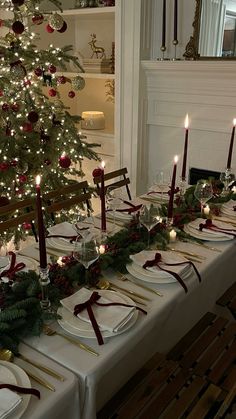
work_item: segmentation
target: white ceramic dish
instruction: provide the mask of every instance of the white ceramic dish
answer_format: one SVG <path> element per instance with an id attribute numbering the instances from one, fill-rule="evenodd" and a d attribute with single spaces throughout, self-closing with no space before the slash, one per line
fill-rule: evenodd
<path id="1" fill-rule="evenodd" d="M 133 263 L 131 264 L 127 264 L 126 267 L 129 273 L 136 278 L 149 283 L 163 284 L 163 285 L 177 282 L 177 281 L 174 277 L 170 275 L 165 277 L 165 278 L 155 275 L 154 276 L 152 272 L 146 271 L 144 269 Z M 181 275 L 181 278 L 184 280 L 188 279 L 192 274 L 192 268 L 189 268 L 189 270 L 185 275 Z"/>

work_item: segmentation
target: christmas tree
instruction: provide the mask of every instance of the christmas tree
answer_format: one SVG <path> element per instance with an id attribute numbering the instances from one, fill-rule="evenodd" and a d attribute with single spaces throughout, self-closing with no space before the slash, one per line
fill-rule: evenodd
<path id="1" fill-rule="evenodd" d="M 42 10 L 42 0 L 3 0 L 0 4 L 0 28 L 2 35 L 0 39 L 0 205 L 34 196 L 35 192 L 35 178 L 38 173 L 42 175 L 42 188 L 43 192 L 58 188 L 71 182 L 71 178 L 83 177 L 82 162 L 84 158 L 99 160 L 93 149 L 97 144 L 87 144 L 79 133 L 76 124 L 81 120 L 80 116 L 70 114 L 68 109 L 63 104 L 58 89 L 61 84 L 68 84 L 68 95 L 72 100 L 84 86 L 86 81 L 77 73 L 71 80 L 66 75 L 66 64 L 72 62 L 78 69 L 78 73 L 84 72 L 77 57 L 73 56 L 71 45 L 60 48 L 49 45 L 46 50 L 37 50 L 37 25 L 45 25 L 45 36 L 49 38 L 52 31 L 57 31 L 62 34 L 67 30 L 67 25 L 62 15 L 61 4 L 56 0 L 50 1 L 58 8 L 58 12 L 49 13 Z M 4 18 L 6 12 L 10 14 L 9 18 Z M 18 237 L 23 232 L 18 229 Z"/>

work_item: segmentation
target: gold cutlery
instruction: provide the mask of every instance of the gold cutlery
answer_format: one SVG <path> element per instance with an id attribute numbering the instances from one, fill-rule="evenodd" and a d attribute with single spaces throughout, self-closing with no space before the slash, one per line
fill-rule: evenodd
<path id="1" fill-rule="evenodd" d="M 36 375 L 27 369 L 25 369 L 21 367 L 26 373 L 29 377 L 33 379 L 40 384 L 46 388 L 52 391 L 55 391 L 55 387 L 50 383 L 46 380 Z M 14 355 L 10 350 L 6 349 L 1 349 L 0 352 L 0 359 L 3 360 L 10 362 L 13 362 L 14 358 Z"/>
<path id="2" fill-rule="evenodd" d="M 195 260 L 196 261 L 201 262 L 207 258 L 204 256 L 199 255 L 191 252 L 183 251 L 178 249 L 172 248 L 166 248 L 169 250 L 183 255 L 190 258 L 194 258 Z"/>
<path id="3" fill-rule="evenodd" d="M 150 298 L 145 297 L 142 295 L 131 290 L 126 289 L 115 284 L 111 282 L 110 281 L 110 285 L 113 287 L 118 289 L 118 290 L 126 292 L 130 294 L 135 297 L 140 298 L 147 301 L 151 301 Z"/>
<path id="4" fill-rule="evenodd" d="M 98 288 L 104 290 L 108 290 L 108 289 L 113 291 L 117 291 L 119 289 L 117 288 L 112 288 L 111 284 L 106 280 L 100 280 L 96 286 Z M 140 305 L 146 306 L 147 305 L 143 302 L 142 302 L 134 297 L 133 294 L 132 294 L 126 290 L 124 291 L 122 291 L 122 293 L 130 298 L 136 303 Z"/>
<path id="5" fill-rule="evenodd" d="M 44 325 L 43 328 L 44 333 L 49 336 L 57 335 L 62 337 L 67 340 L 71 343 L 78 346 L 82 349 L 96 356 L 99 356 L 99 352 L 98 354 L 96 351 L 86 344 L 77 339 L 74 339 L 64 334 L 58 332 L 53 329 L 47 325 Z"/>
<path id="6" fill-rule="evenodd" d="M 180 240 L 186 243 L 190 243 L 194 245 L 206 248 L 206 249 L 221 253 L 222 251 L 223 250 L 210 246 L 209 246 L 203 243 L 195 242 L 197 241 L 182 239 L 184 240 Z"/>
<path id="7" fill-rule="evenodd" d="M 225 220 L 224 217 L 214 217 L 213 219 L 224 223 L 232 225 L 234 227 L 236 227 L 236 223 L 232 220 L 233 221 L 227 220 Z"/>
<path id="8" fill-rule="evenodd" d="M 64 381 L 65 379 L 65 377 L 60 374 L 56 372 L 50 368 L 38 363 L 38 362 L 32 360 L 19 353 L 16 356 L 19 358 L 32 365 L 49 375 L 50 375 L 56 379 L 60 381 Z"/>
<path id="9" fill-rule="evenodd" d="M 161 297 L 164 295 L 158 291 L 141 284 L 135 282 L 126 277 L 124 274 L 120 273 L 119 274 L 119 279 L 122 281 L 128 281 L 137 286 L 138 286 L 143 289 L 153 293 Z"/>

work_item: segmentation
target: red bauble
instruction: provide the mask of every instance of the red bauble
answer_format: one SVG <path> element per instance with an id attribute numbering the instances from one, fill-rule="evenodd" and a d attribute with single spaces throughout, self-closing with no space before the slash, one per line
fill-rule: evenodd
<path id="1" fill-rule="evenodd" d="M 101 176 L 103 171 L 102 170 L 101 168 L 95 168 L 92 173 L 92 176 L 95 177 L 100 177 Z"/>
<path id="2" fill-rule="evenodd" d="M 38 113 L 35 111 L 31 111 L 31 113 L 30 111 L 27 117 L 28 119 L 31 123 L 36 123 L 38 121 L 39 117 Z"/>
<path id="3" fill-rule="evenodd" d="M 55 89 L 50 89 L 48 92 L 49 96 L 54 97 L 58 94 L 57 93 Z"/>
<path id="4" fill-rule="evenodd" d="M 67 80 L 65 76 L 59 76 L 57 79 L 58 84 L 65 84 Z"/>
<path id="5" fill-rule="evenodd" d="M 44 20 L 44 16 L 41 14 L 37 14 L 32 17 L 32 22 L 37 25 L 38 25 L 42 24 Z"/>
<path id="6" fill-rule="evenodd" d="M 0 164 L 0 171 L 3 172 L 7 170 L 8 170 L 9 166 L 9 164 L 5 162 L 1 163 Z"/>
<path id="7" fill-rule="evenodd" d="M 0 96 L 1 98 L 4 94 L 2 90 L 0 90 Z"/>
<path id="8" fill-rule="evenodd" d="M 8 127 L 7 127 L 5 132 L 6 136 L 11 136 L 11 129 Z"/>
<path id="9" fill-rule="evenodd" d="M 23 222 L 22 224 L 22 228 L 26 231 L 31 229 L 32 228 L 32 224 L 28 222 Z"/>
<path id="10" fill-rule="evenodd" d="M 12 167 L 16 167 L 18 163 L 18 161 L 16 160 L 12 160 L 10 163 L 11 168 Z"/>
<path id="11" fill-rule="evenodd" d="M 74 91 L 70 91 L 69 90 L 68 95 L 70 98 L 74 98 L 75 96 L 75 92 Z"/>
<path id="12" fill-rule="evenodd" d="M 24 0 L 12 0 L 12 4 L 16 6 L 22 6 L 24 4 Z"/>
<path id="13" fill-rule="evenodd" d="M 17 112 L 18 112 L 18 111 L 20 107 L 18 103 L 15 103 L 11 105 L 11 107 L 12 111 Z"/>
<path id="14" fill-rule="evenodd" d="M 7 103 L 3 103 L 2 108 L 3 111 L 8 111 L 9 109 L 9 105 Z"/>
<path id="15" fill-rule="evenodd" d="M 4 26 L 4 20 L 0 19 L 0 27 Z"/>
<path id="16" fill-rule="evenodd" d="M 43 74 L 43 70 L 39 67 L 34 70 L 35 75 L 39 77 Z"/>
<path id="17" fill-rule="evenodd" d="M 54 29 L 48 24 L 46 27 L 46 31 L 49 33 L 53 33 L 54 31 Z"/>
<path id="18" fill-rule="evenodd" d="M 24 188 L 19 188 L 14 192 L 18 195 L 24 194 L 25 191 Z"/>
<path id="19" fill-rule="evenodd" d="M 48 159 L 45 159 L 44 162 L 46 165 L 50 165 L 51 163 L 52 162 Z"/>
<path id="20" fill-rule="evenodd" d="M 23 33 L 25 28 L 22 22 L 20 21 L 15 21 L 12 25 L 12 29 L 15 34 L 19 35 Z"/>
<path id="21" fill-rule="evenodd" d="M 24 183 L 27 181 L 27 176 L 23 174 L 19 175 L 19 182 L 23 184 Z"/>
<path id="22" fill-rule="evenodd" d="M 0 207 L 4 206 L 9 204 L 10 202 L 8 198 L 4 196 L 0 196 Z"/>
<path id="23" fill-rule="evenodd" d="M 27 87 L 27 86 L 31 86 L 31 81 L 29 80 L 25 80 L 24 82 L 24 86 Z"/>
<path id="24" fill-rule="evenodd" d="M 64 33 L 67 29 L 67 23 L 64 21 L 62 28 L 60 30 L 56 30 L 60 33 Z"/>
<path id="25" fill-rule="evenodd" d="M 66 169 L 70 167 L 71 163 L 71 161 L 70 157 L 66 155 L 62 155 L 59 159 L 59 164 L 62 168 Z"/>
<path id="26" fill-rule="evenodd" d="M 48 71 L 53 74 L 54 73 L 57 71 L 56 67 L 54 65 L 50 65 L 48 68 Z"/>
<path id="27" fill-rule="evenodd" d="M 32 132 L 33 128 L 32 124 L 30 122 L 26 122 L 22 124 L 23 128 L 23 131 L 26 132 Z"/>

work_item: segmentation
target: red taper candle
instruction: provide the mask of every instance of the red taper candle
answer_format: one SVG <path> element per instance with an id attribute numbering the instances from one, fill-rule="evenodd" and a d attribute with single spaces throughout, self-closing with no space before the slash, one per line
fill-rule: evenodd
<path id="1" fill-rule="evenodd" d="M 177 41 L 178 41 L 178 0 L 174 0 L 174 39 L 172 40 Z"/>
<path id="2" fill-rule="evenodd" d="M 162 18 L 162 47 L 165 47 L 166 39 L 166 0 L 163 0 Z"/>
<path id="3" fill-rule="evenodd" d="M 105 190 L 104 177 L 104 173 L 105 163 L 106 162 L 102 161 L 101 166 L 101 185 L 100 192 L 101 210 L 101 229 L 102 231 L 106 231 L 106 214 L 105 195 Z"/>
<path id="4" fill-rule="evenodd" d="M 235 132 L 236 120 L 235 118 L 233 121 L 233 125 L 232 130 L 230 143 L 229 148 L 227 164 L 227 168 L 230 169 L 231 167 L 232 155 L 234 143 Z"/>
<path id="5" fill-rule="evenodd" d="M 168 219 L 172 219 L 173 217 L 173 208 L 174 200 L 175 188 L 176 176 L 177 168 L 178 156 L 175 156 L 174 161 L 173 171 L 172 178 L 170 194 L 169 202 L 168 207 Z"/>
<path id="6" fill-rule="evenodd" d="M 187 162 L 188 148 L 188 144 L 189 122 L 188 114 L 187 113 L 185 120 L 185 135 L 184 152 L 183 156 L 182 171 L 182 175 L 181 173 L 182 180 L 185 180 L 186 178 L 186 166 Z"/>
<path id="7" fill-rule="evenodd" d="M 37 220 L 38 230 L 39 244 L 40 264 L 40 268 L 45 269 L 47 266 L 47 258 L 46 247 L 45 236 L 44 225 L 42 207 L 41 192 L 40 183 L 41 179 L 39 175 L 36 178 L 36 204 Z"/>

